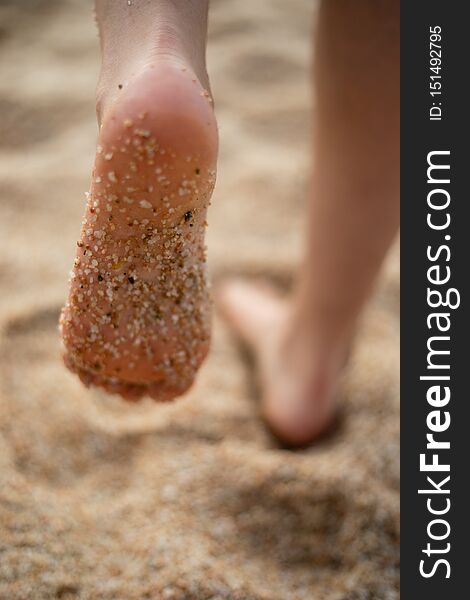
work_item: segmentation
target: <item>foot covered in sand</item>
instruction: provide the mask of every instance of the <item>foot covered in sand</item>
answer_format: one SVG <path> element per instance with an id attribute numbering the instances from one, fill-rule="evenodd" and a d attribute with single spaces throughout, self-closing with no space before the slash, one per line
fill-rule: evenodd
<path id="1" fill-rule="evenodd" d="M 271 430 L 281 441 L 290 446 L 303 446 L 309 444 L 330 426 L 335 416 L 335 398 L 339 377 L 345 363 L 350 344 L 326 344 L 317 339 L 306 324 L 293 315 L 298 313 L 292 303 L 283 299 L 267 286 L 235 279 L 224 283 L 219 289 L 217 296 L 219 307 L 235 331 L 254 353 L 261 396 L 261 408 L 264 419 Z"/>
<path id="2" fill-rule="evenodd" d="M 148 395 L 157 400 L 170 400 L 188 389 L 208 351 L 210 336 L 210 306 L 206 273 L 204 237 L 207 210 L 215 180 L 217 149 L 217 129 L 209 95 L 189 66 L 172 59 L 160 57 L 131 75 L 124 83 L 114 81 L 116 92 L 100 108 L 100 131 L 97 152 L 81 235 L 71 276 L 69 296 L 60 320 L 66 365 L 87 385 L 94 385 L 132 400 Z"/>

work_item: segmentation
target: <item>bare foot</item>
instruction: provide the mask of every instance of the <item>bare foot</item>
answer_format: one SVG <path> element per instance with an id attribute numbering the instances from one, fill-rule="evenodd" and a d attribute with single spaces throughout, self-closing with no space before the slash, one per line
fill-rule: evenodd
<path id="1" fill-rule="evenodd" d="M 129 399 L 137 399 L 146 394 L 157 400 L 168 400 L 188 390 L 208 351 L 210 336 L 210 309 L 205 260 L 204 236 L 207 210 L 214 184 L 217 152 L 217 129 L 209 95 L 189 66 L 172 57 L 158 56 L 145 62 L 125 79 L 108 77 L 105 84 L 114 90 L 99 107 L 100 123 L 99 141 L 85 217 L 71 277 L 69 299 L 63 310 L 60 322 L 65 351 L 64 361 L 87 385 L 93 384 Z"/>
<path id="2" fill-rule="evenodd" d="M 294 317 L 294 307 L 268 287 L 239 280 L 231 280 L 220 286 L 217 295 L 218 303 L 223 313 L 235 331 L 254 353 L 257 364 L 261 396 L 261 409 L 268 426 L 283 442 L 293 446 L 301 446 L 310 443 L 330 425 L 335 415 L 335 393 L 340 372 L 344 365 L 347 352 L 346 344 L 322 344 L 311 335 L 309 327 Z"/>

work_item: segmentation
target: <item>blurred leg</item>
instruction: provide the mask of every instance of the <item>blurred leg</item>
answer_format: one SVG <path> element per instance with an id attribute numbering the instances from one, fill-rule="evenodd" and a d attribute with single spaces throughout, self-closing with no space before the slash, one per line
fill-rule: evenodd
<path id="1" fill-rule="evenodd" d="M 305 257 L 292 295 L 287 304 L 258 288 L 243 282 L 228 282 L 221 291 L 222 306 L 237 331 L 254 349 L 258 357 L 263 395 L 263 408 L 267 421 L 280 437 L 291 443 L 307 443 L 326 427 L 334 414 L 334 398 L 338 376 L 347 358 L 358 315 L 370 292 L 383 259 L 398 228 L 399 214 L 399 0 L 323 0 L 320 6 L 315 43 L 314 80 L 317 98 L 313 139 L 314 157 L 311 182 Z"/>
<path id="2" fill-rule="evenodd" d="M 315 78 L 317 94 L 313 169 L 306 258 L 298 284 L 297 292 L 303 326 L 308 323 L 312 331 L 330 341 L 351 337 L 356 317 L 368 294 L 386 252 L 397 230 L 399 216 L 399 0 L 324 0 L 320 9 L 316 49 Z"/>

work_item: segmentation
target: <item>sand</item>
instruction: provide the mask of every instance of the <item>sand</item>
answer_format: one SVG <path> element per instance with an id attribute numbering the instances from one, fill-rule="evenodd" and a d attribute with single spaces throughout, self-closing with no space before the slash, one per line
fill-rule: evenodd
<path id="1" fill-rule="evenodd" d="M 392 250 L 362 322 L 358 342 L 340 399 L 340 419 L 334 432 L 309 449 L 293 452 L 279 448 L 259 419 L 251 365 L 222 320 L 215 314 L 213 349 L 189 395 L 168 407 L 147 402 L 133 407 L 82 386 L 61 364 L 57 322 L 82 216 L 96 136 L 93 96 L 98 67 L 98 45 L 89 1 L 12 0 L 0 3 L 0 518 L 0 600 L 28 599 L 303 600 L 392 600 L 398 598 L 398 294 L 398 249 Z M 309 41 L 312 5 L 310 0 L 218 1 L 212 3 L 209 60 L 221 136 L 219 180 L 209 218 L 209 257 L 213 280 L 231 272 L 269 277 L 288 288 L 302 249 L 303 210 L 309 160 Z"/>

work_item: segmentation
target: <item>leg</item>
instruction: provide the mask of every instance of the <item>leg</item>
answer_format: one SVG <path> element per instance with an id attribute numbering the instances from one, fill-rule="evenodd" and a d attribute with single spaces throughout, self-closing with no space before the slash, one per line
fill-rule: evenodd
<path id="1" fill-rule="evenodd" d="M 334 395 L 339 373 L 347 358 L 358 315 L 368 296 L 385 254 L 397 230 L 399 215 L 399 0 L 322 0 L 320 8 L 316 43 L 314 76 L 317 96 L 314 142 L 315 157 L 311 185 L 306 252 L 294 292 L 287 304 L 257 288 L 241 282 L 228 282 L 220 292 L 222 308 L 238 332 L 254 349 L 259 361 L 265 418 L 272 428 L 286 441 L 301 444 L 310 441 L 328 425 L 334 413 Z"/>
<path id="2" fill-rule="evenodd" d="M 184 392 L 191 384 L 198 368 L 208 351 L 210 334 L 209 306 L 206 279 L 204 237 L 206 211 L 214 184 L 217 149 L 217 130 L 209 93 L 205 62 L 207 2 L 186 0 L 135 0 L 119 2 L 98 0 L 96 10 L 102 48 L 102 67 L 97 93 L 99 140 L 86 211 L 71 279 L 69 298 L 60 318 L 65 351 L 65 362 L 85 383 L 98 385 L 132 400 L 148 393 L 158 400 L 166 400 Z"/>

